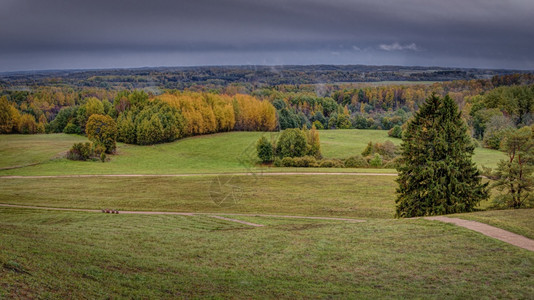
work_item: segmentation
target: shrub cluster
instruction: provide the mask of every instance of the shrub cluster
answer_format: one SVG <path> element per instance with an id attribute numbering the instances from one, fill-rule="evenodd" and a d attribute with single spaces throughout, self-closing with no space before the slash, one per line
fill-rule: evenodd
<path id="1" fill-rule="evenodd" d="M 373 156 L 373 158 L 375 158 L 377 154 L 384 158 L 384 159 L 388 161 L 394 158 L 398 155 L 398 150 L 396 146 L 390 141 L 389 140 L 382 143 L 375 143 L 369 142 L 368 144 L 361 154 L 362 156 L 367 157 Z M 378 158 L 375 159 L 378 160 Z"/>
<path id="2" fill-rule="evenodd" d="M 316 155 L 311 155 L 307 152 L 299 150 L 305 148 L 303 145 L 303 137 L 295 131 L 302 131 L 297 129 L 287 129 L 282 135 L 278 142 L 278 146 L 273 153 L 274 145 L 263 136 L 257 143 L 257 149 L 259 158 L 264 162 L 269 162 L 269 159 L 275 157 L 273 165 L 276 167 L 309 167 L 332 168 L 396 168 L 399 164 L 398 152 L 397 148 L 390 140 L 383 143 L 369 143 L 361 155 L 356 155 L 343 159 L 321 159 L 321 157 Z M 280 146 L 280 141 L 287 131 L 291 133 L 285 135 L 290 141 L 298 141 L 291 143 L 287 142 L 289 146 Z M 305 155 L 293 155 L 296 153 L 300 154 L 305 153 Z M 287 147 L 285 152 L 282 147 Z"/>
<path id="3" fill-rule="evenodd" d="M 281 160 L 285 158 L 298 158 L 308 156 L 317 159 L 321 158 L 319 133 L 313 125 L 311 130 L 303 129 L 288 129 L 284 130 L 277 141 L 270 141 L 264 137 L 260 138 L 256 144 L 256 148 L 258 156 L 263 163 L 269 163 L 274 161 L 275 157 Z"/>
<path id="4" fill-rule="evenodd" d="M 66 158 L 70 160 L 83 161 L 92 160 L 94 161 L 99 160 L 105 162 L 107 158 L 104 146 L 88 142 L 83 143 L 75 143 L 67 153 Z"/>
<path id="5" fill-rule="evenodd" d="M 368 159 L 365 158 L 360 155 L 353 156 L 346 159 L 317 159 L 312 156 L 275 158 L 273 165 L 276 167 L 299 167 L 322 168 L 367 168 L 371 167 L 376 168 L 380 167 L 385 168 L 395 168 L 398 164 L 396 159 L 384 163 L 382 159 L 379 155 Z"/>

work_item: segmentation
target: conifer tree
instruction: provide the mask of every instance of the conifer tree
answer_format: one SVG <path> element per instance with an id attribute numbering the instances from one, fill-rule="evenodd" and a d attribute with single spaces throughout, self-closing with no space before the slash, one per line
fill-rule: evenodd
<path id="1" fill-rule="evenodd" d="M 532 129 L 526 125 L 524 128 L 509 131 L 503 143 L 502 147 L 507 156 L 507 159 L 501 160 L 498 165 L 497 172 L 495 173 L 496 179 L 492 187 L 496 187 L 499 191 L 506 191 L 506 193 L 500 193 L 494 200 L 497 207 L 520 208 L 534 206 L 534 198 L 532 192 L 534 185 L 534 142 Z"/>
<path id="2" fill-rule="evenodd" d="M 398 217 L 409 217 L 455 213 L 472 211 L 479 202 L 488 197 L 487 184 L 482 184 L 479 172 L 471 159 L 474 151 L 474 147 L 467 132 L 467 128 L 455 103 L 448 95 L 441 99 L 435 95 L 431 95 L 421 107 L 419 111 L 409 123 L 403 137 L 401 164 L 399 168 L 396 215 Z"/>

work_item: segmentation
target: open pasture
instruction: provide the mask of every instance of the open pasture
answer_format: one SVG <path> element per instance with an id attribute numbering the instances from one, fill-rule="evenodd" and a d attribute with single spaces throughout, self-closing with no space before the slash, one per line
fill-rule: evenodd
<path id="1" fill-rule="evenodd" d="M 111 161 L 105 163 L 70 161 L 61 157 L 70 147 L 72 143 L 84 141 L 83 137 L 62 134 L 44 135 L 0 135 L 0 169 L 32 163 L 40 163 L 37 165 L 23 168 L 0 170 L 0 175 L 49 175 L 72 174 L 170 174 L 247 172 L 251 170 L 269 172 L 297 171 L 302 172 L 368 172 L 391 173 L 395 169 L 360 169 L 276 168 L 261 168 L 257 166 L 255 144 L 262 135 L 275 137 L 277 133 L 249 132 L 231 132 L 188 138 L 171 143 L 148 146 L 118 144 L 118 155 L 111 156 Z M 387 137 L 387 131 L 379 130 L 353 130 L 320 130 L 321 145 L 323 156 L 327 158 L 344 158 L 361 153 L 369 141 L 380 142 L 390 140 L 397 145 L 401 143 L 400 139 Z M 498 161 L 505 156 L 499 151 L 477 148 L 475 152 L 474 161 L 480 165 L 495 167 Z"/>

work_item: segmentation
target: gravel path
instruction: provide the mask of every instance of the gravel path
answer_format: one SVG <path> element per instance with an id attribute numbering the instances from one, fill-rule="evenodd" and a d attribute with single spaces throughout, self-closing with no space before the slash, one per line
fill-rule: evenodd
<path id="1" fill-rule="evenodd" d="M 335 172 L 262 172 L 238 172 L 236 173 L 202 173 L 180 174 L 104 174 L 98 175 L 94 174 L 90 175 L 49 175 L 27 176 L 12 175 L 0 176 L 0 179 L 32 179 L 55 178 L 76 178 L 109 177 L 182 177 L 205 176 L 279 176 L 302 175 L 336 175 L 359 176 L 397 176 L 397 173 L 359 173 L 355 172 L 351 173 Z"/>
<path id="2" fill-rule="evenodd" d="M 456 218 L 452 218 L 441 216 L 437 216 L 433 217 L 427 217 L 424 219 L 430 220 L 434 220 L 457 225 L 471 230 L 476 231 L 485 235 L 491 237 L 527 250 L 534 251 L 534 240 L 528 238 L 505 230 L 479 222 L 467 220 Z"/>

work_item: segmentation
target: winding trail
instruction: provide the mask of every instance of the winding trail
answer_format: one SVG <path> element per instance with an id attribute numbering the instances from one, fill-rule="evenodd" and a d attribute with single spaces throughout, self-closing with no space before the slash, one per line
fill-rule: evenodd
<path id="1" fill-rule="evenodd" d="M 483 234 L 490 237 L 494 238 L 527 250 L 534 251 L 534 240 L 528 238 L 505 230 L 479 222 L 467 220 L 456 218 L 452 218 L 441 216 L 436 216 L 432 217 L 425 217 L 424 219 L 437 221 L 454 224 Z"/>
<path id="2" fill-rule="evenodd" d="M 340 172 L 237 172 L 235 173 L 198 173 L 176 174 L 100 174 L 72 175 L 30 175 L 26 176 L 16 175 L 10 175 L 0 176 L 0 179 L 33 179 L 56 178 L 76 178 L 121 177 L 182 177 L 205 176 L 279 176 L 302 175 L 336 175 L 359 176 L 397 176 L 397 173 L 376 173 L 346 172 L 348 173 Z"/>
<path id="3" fill-rule="evenodd" d="M 435 216 L 433 217 L 426 217 L 423 219 L 454 224 L 483 234 L 510 244 L 527 250 L 534 251 L 534 240 L 499 228 L 478 222 L 456 218 L 452 218 L 441 216 Z M 365 220 L 335 217 L 325 217 L 305 216 L 283 215 L 232 213 L 216 213 L 176 212 L 154 211 L 119 211 L 120 214 L 153 215 L 170 215 L 193 216 L 203 215 L 231 222 L 235 222 L 246 225 L 256 227 L 264 227 L 265 225 L 253 223 L 245 221 L 220 216 L 220 215 L 231 216 L 268 217 L 269 218 L 281 218 L 304 219 L 321 220 L 342 221 L 354 223 L 365 222 Z M 64 208 L 33 206 L 24 205 L 4 204 L 0 203 L 0 207 L 20 208 L 31 209 L 66 211 L 70 211 L 102 213 L 102 210 L 90 209 Z"/>

